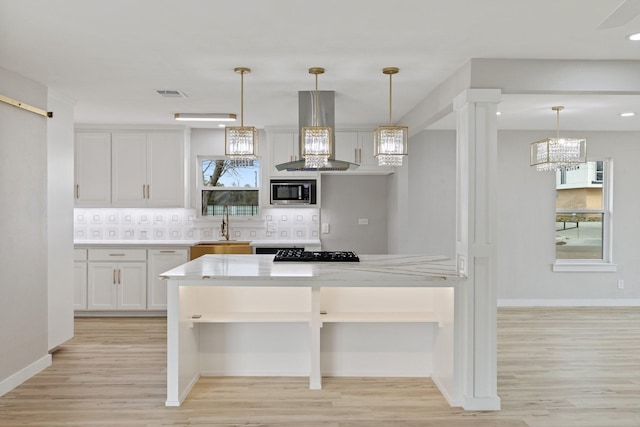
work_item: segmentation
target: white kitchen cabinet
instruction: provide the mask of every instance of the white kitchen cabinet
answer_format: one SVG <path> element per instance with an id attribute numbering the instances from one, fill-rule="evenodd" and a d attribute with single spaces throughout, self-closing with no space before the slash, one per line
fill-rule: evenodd
<path id="1" fill-rule="evenodd" d="M 146 310 L 147 273 L 146 249 L 88 249 L 88 310 Z"/>
<path id="2" fill-rule="evenodd" d="M 188 249 L 150 249 L 148 252 L 148 269 L 147 292 L 147 308 L 150 310 L 166 310 L 167 304 L 167 299 L 166 280 L 159 278 L 160 274 L 188 261 Z"/>
<path id="3" fill-rule="evenodd" d="M 74 249 L 73 285 L 74 291 L 74 300 L 73 304 L 74 310 L 87 310 L 87 251 L 84 249 Z"/>
<path id="4" fill-rule="evenodd" d="M 182 134 L 178 132 L 114 132 L 112 136 L 112 177 L 111 186 L 113 206 L 132 207 L 179 207 L 183 205 L 184 191 L 183 146 Z"/>
<path id="5" fill-rule="evenodd" d="M 111 134 L 107 132 L 77 132 L 75 136 L 74 151 L 74 194 L 76 206 L 83 206 L 102 207 L 111 205 Z"/>
<path id="6" fill-rule="evenodd" d="M 349 174 L 389 174 L 393 172 L 392 166 L 378 166 L 377 160 L 374 156 L 374 139 L 372 131 L 340 131 L 336 133 L 335 149 L 336 147 L 335 159 L 359 164 L 360 166 L 352 171 L 346 172 Z"/>
<path id="7" fill-rule="evenodd" d="M 301 159 L 299 147 L 299 132 L 271 132 L 269 135 L 269 144 L 270 162 L 268 166 L 268 175 L 274 177 L 317 177 L 317 172 L 311 171 L 299 171 L 295 172 L 289 171 L 277 171 L 276 165 Z"/>

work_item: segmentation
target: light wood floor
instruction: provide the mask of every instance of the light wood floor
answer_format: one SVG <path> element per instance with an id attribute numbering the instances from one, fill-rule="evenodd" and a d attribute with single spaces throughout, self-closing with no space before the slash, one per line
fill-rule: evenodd
<path id="1" fill-rule="evenodd" d="M 164 408 L 166 380 L 165 319 L 100 319 L 84 318 L 76 320 L 76 337 L 55 353 L 53 365 L 0 399 L 0 426 L 80 426 L 85 427 L 108 426 L 189 426 L 414 427 L 456 427 L 461 426 L 494 427 L 640 426 L 640 309 L 636 308 L 498 309 L 498 389 L 503 408 L 500 412 L 466 412 L 449 406 L 429 379 L 324 378 L 322 390 L 308 390 L 308 378 L 207 378 L 200 381 L 180 408 Z"/>

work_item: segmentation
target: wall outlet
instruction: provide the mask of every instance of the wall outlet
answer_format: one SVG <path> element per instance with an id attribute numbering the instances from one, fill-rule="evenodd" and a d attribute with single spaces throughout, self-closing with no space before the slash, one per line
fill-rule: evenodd
<path id="1" fill-rule="evenodd" d="M 322 223 L 321 228 L 322 235 L 323 234 L 328 234 L 329 232 L 329 223 Z"/>
<path id="2" fill-rule="evenodd" d="M 361 218 L 359 219 L 358 220 L 358 224 L 361 225 L 368 225 L 368 219 L 366 218 Z"/>
<path id="3" fill-rule="evenodd" d="M 620 279 L 617 281 L 617 285 L 618 289 L 624 289 L 624 281 L 623 279 Z"/>

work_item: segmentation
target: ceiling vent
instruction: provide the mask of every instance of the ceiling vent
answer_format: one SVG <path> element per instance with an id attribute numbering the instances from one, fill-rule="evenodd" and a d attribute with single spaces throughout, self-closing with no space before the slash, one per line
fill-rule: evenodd
<path id="1" fill-rule="evenodd" d="M 156 90 L 156 92 L 160 95 L 164 97 L 181 98 L 185 98 L 188 96 L 182 92 L 178 90 Z"/>

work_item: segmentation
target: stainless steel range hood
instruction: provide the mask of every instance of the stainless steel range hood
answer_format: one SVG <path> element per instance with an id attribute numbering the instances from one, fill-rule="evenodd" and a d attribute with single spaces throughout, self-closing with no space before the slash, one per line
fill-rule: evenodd
<path id="1" fill-rule="evenodd" d="M 305 159 L 275 165 L 278 171 L 344 171 L 358 168 L 358 164 L 348 162 L 335 159 L 335 91 L 318 91 L 318 112 L 317 117 L 318 121 L 317 126 L 326 127 L 331 127 L 333 135 L 332 136 L 333 145 L 331 148 L 332 155 L 329 159 L 327 165 L 321 168 L 311 168 L 305 167 Z M 315 97 L 317 92 L 313 91 L 299 91 L 299 126 L 300 134 L 303 127 L 315 126 L 314 121 Z M 301 138 L 299 152 L 303 152 Z"/>

